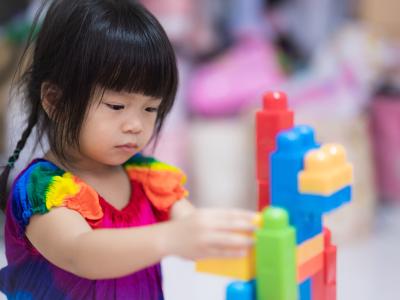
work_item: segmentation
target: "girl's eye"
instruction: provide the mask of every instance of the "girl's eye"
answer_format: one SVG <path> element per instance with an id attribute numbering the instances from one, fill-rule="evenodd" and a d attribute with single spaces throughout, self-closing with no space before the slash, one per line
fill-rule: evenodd
<path id="1" fill-rule="evenodd" d="M 158 112 L 158 108 L 154 107 L 149 107 L 145 109 L 147 112 L 153 112 L 151 113 L 155 112 Z"/>
<path id="2" fill-rule="evenodd" d="M 108 104 L 106 103 L 107 106 L 113 110 L 121 110 L 125 108 L 125 106 L 123 105 L 112 104 Z"/>

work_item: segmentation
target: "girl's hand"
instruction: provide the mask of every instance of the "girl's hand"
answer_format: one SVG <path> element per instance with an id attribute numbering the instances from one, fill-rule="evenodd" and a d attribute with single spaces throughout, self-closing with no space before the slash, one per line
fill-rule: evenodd
<path id="1" fill-rule="evenodd" d="M 172 221 L 170 223 L 169 231 L 166 237 L 166 244 L 168 255 L 176 255 L 188 259 L 196 260 L 207 258 L 216 258 L 237 257 L 244 256 L 253 244 L 253 239 L 252 234 L 256 228 L 254 224 L 256 214 L 252 212 L 241 210 L 210 210 L 212 209 L 204 210 L 200 209 L 178 220 Z"/>

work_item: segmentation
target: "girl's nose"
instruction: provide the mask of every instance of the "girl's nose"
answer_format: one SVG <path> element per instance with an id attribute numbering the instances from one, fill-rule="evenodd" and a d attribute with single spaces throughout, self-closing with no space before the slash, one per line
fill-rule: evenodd
<path id="1" fill-rule="evenodd" d="M 143 130 L 143 126 L 141 121 L 138 119 L 133 118 L 128 120 L 123 124 L 123 128 L 122 128 L 124 133 L 132 133 L 136 134 L 141 132 Z"/>

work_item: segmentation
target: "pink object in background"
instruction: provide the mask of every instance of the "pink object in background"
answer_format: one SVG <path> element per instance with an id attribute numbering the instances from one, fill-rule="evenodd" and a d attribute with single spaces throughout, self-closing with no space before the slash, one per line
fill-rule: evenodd
<path id="1" fill-rule="evenodd" d="M 258 101 L 261 95 L 265 90 L 277 88 L 285 79 L 282 71 L 277 59 L 277 53 L 271 44 L 261 38 L 248 36 L 243 38 L 232 48 L 212 62 L 201 66 L 192 74 L 192 78 L 188 90 L 188 95 L 192 112 L 199 115 L 208 116 L 219 116 L 235 114 Z"/>
<path id="2" fill-rule="evenodd" d="M 161 1 L 157 0 L 141 0 L 140 2 L 156 16 L 163 26 L 172 42 L 175 43 L 187 39 L 190 34 L 192 30 L 192 21 L 195 9 L 193 0 L 165 0 Z"/>
<path id="3" fill-rule="evenodd" d="M 400 202 L 400 95 L 396 97 L 379 97 L 372 102 L 371 111 L 371 117 L 370 121 L 376 168 L 376 178 L 380 195 L 384 200 Z"/>

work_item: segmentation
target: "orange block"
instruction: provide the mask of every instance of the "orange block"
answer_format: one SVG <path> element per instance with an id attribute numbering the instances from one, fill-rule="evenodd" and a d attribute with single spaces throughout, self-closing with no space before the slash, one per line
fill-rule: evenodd
<path id="1" fill-rule="evenodd" d="M 323 253 L 320 254 L 314 257 L 297 268 L 297 282 L 300 283 L 316 274 L 318 271 L 322 270 L 323 266 L 324 257 Z"/>
<path id="2" fill-rule="evenodd" d="M 324 252 L 324 237 L 323 233 L 322 233 L 306 241 L 299 245 L 298 245 L 296 253 L 297 257 L 297 267 L 299 267 L 314 257 Z"/>
<path id="3" fill-rule="evenodd" d="M 200 260 L 196 262 L 196 271 L 199 272 L 231 277 L 237 279 L 247 281 L 255 278 L 256 267 L 255 258 L 255 247 L 251 247 L 253 248 L 248 252 L 246 256 L 239 258 L 235 258 L 231 259 L 223 258 L 208 259 Z M 257 213 L 255 219 L 254 217 L 253 223 L 257 228 L 262 226 L 262 213 Z"/>
<path id="4" fill-rule="evenodd" d="M 353 168 L 351 164 L 347 162 L 345 150 L 343 146 L 334 144 L 328 144 L 318 149 L 309 151 L 306 155 L 304 165 L 304 171 L 299 173 L 298 181 L 299 191 L 302 193 L 319 194 L 328 196 L 352 183 L 353 177 Z"/>
<path id="5" fill-rule="evenodd" d="M 223 276 L 226 276 L 245 281 L 252 280 L 255 276 L 255 253 L 254 249 L 248 253 L 248 255 L 242 258 L 228 259 L 211 259 L 201 260 L 196 263 L 196 271 L 206 273 Z"/>

